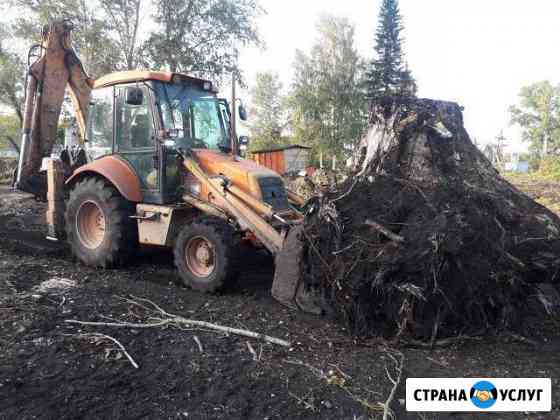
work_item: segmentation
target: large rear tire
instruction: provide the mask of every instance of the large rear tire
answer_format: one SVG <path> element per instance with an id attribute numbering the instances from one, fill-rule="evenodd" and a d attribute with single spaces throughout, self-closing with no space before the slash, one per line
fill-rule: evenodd
<path id="1" fill-rule="evenodd" d="M 116 189 L 102 179 L 91 177 L 79 181 L 70 192 L 70 196 L 66 206 L 65 223 L 67 238 L 74 256 L 80 261 L 88 266 L 110 268 L 125 262 L 137 245 L 137 236 L 135 222 L 129 217 L 133 212 L 133 204 L 124 199 Z"/>
<path id="2" fill-rule="evenodd" d="M 234 280 L 239 270 L 238 261 L 240 245 L 240 235 L 235 232 L 234 228 L 224 221 L 216 218 L 203 218 L 185 226 L 177 237 L 174 249 L 174 259 L 179 275 L 186 286 L 198 291 L 209 293 L 215 293 Z"/>

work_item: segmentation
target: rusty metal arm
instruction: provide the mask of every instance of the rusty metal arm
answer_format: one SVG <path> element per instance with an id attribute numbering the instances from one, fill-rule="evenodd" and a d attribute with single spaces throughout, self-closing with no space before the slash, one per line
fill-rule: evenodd
<path id="1" fill-rule="evenodd" d="M 216 196 L 222 198 L 226 211 L 234 217 L 240 225 L 242 229 L 246 229 L 252 232 L 257 238 L 272 254 L 276 254 L 282 249 L 284 237 L 271 226 L 264 218 L 238 197 L 234 194 L 227 192 L 223 185 L 223 180 L 219 178 L 209 178 L 194 159 L 190 157 L 185 157 L 183 163 L 186 169 L 190 172 Z"/>
<path id="2" fill-rule="evenodd" d="M 83 145 L 86 139 L 86 126 L 87 114 L 90 102 L 91 92 L 93 85 L 93 80 L 88 77 L 83 68 L 82 64 L 79 60 L 70 66 L 70 77 L 68 86 L 70 96 L 74 109 L 80 132 L 80 144 Z"/>
<path id="3" fill-rule="evenodd" d="M 41 57 L 30 66 L 26 80 L 26 94 L 21 149 L 16 182 L 16 187 L 24 191 L 30 192 L 38 196 L 46 196 L 46 189 L 45 180 L 39 177 L 42 158 L 50 155 L 56 140 L 58 122 L 66 88 L 69 85 L 70 95 L 76 111 L 77 120 L 80 127 L 82 141 L 84 140 L 86 115 L 91 91 L 92 82 L 86 74 L 80 61 L 70 46 L 70 34 L 73 26 L 66 21 L 52 23 L 44 27 L 42 32 Z"/>
<path id="4" fill-rule="evenodd" d="M 237 187 L 233 185 L 227 185 L 226 188 L 227 191 L 246 203 L 255 210 L 262 216 L 266 218 L 271 219 L 274 217 L 275 213 L 272 206 L 260 201 L 244 191 Z"/>
<path id="5" fill-rule="evenodd" d="M 223 210 L 216 206 L 212 204 L 199 199 L 188 194 L 183 194 L 182 198 L 185 202 L 196 208 L 204 213 L 212 215 L 212 216 L 227 220 L 228 218 L 227 214 Z"/>

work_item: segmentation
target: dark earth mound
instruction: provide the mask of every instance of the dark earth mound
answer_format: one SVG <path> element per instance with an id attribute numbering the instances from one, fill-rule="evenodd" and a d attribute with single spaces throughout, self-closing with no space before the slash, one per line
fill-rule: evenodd
<path id="1" fill-rule="evenodd" d="M 354 333 L 360 335 L 382 334 L 394 337 L 428 340 L 465 334 L 479 334 L 494 330 L 517 330 L 525 333 L 537 323 L 542 323 L 555 308 L 549 293 L 543 290 L 542 283 L 557 283 L 560 266 L 560 218 L 503 179 L 471 141 L 464 127 L 460 106 L 453 103 L 418 99 L 388 98 L 384 103 L 372 106 L 369 131 L 362 141 L 355 174 L 339 192 L 322 197 L 306 220 L 305 241 L 307 257 L 303 268 L 306 285 L 321 292 L 324 307 L 343 319 Z"/>

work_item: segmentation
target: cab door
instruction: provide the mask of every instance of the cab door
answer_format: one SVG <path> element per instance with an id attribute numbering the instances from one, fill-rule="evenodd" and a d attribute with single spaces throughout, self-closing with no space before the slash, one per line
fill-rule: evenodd
<path id="1" fill-rule="evenodd" d="M 87 119 L 86 140 L 85 147 L 87 156 L 90 161 L 113 153 L 114 101 L 114 88 L 112 86 L 93 90 Z"/>
<path id="2" fill-rule="evenodd" d="M 156 143 L 155 128 L 149 90 L 146 86 L 135 85 L 116 87 L 115 122 L 115 153 L 128 162 L 135 171 L 140 181 L 145 202 L 159 203 L 161 201 L 158 151 Z"/>

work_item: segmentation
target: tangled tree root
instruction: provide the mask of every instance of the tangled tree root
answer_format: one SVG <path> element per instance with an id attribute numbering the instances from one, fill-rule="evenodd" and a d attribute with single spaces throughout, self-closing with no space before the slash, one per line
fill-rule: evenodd
<path id="1" fill-rule="evenodd" d="M 473 145 L 463 125 L 461 108 L 455 103 L 409 98 L 390 98 L 371 108 L 369 132 L 362 140 L 356 162 L 356 176 L 347 182 L 345 194 L 321 196 L 307 217 L 301 239 L 305 246 L 305 260 L 301 271 L 305 286 L 320 291 L 324 309 L 343 319 L 356 335 L 380 334 L 426 340 L 503 328 L 515 330 L 527 316 L 537 316 L 530 300 L 540 301 L 548 311 L 552 309 L 547 296 L 539 290 L 539 283 L 557 283 L 560 269 L 560 219 L 504 180 L 480 151 Z"/>

